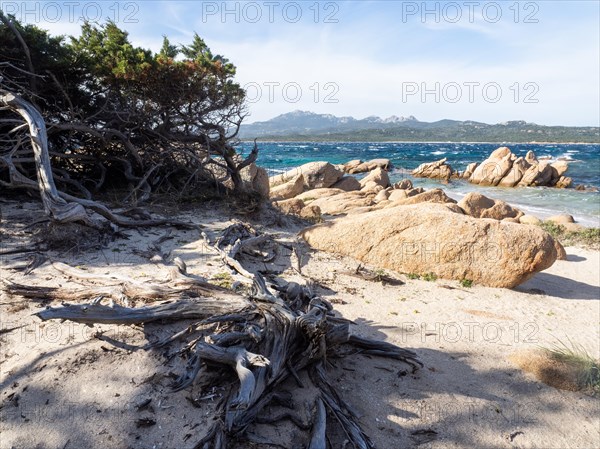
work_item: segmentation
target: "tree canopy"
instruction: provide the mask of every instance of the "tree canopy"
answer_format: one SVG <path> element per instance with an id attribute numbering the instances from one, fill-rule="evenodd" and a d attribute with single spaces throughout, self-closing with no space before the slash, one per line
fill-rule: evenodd
<path id="1" fill-rule="evenodd" d="M 245 92 L 235 80 L 236 67 L 223 56 L 213 54 L 203 39 L 196 34 L 189 45 L 173 45 L 164 35 L 162 48 L 157 52 L 134 45 L 126 32 L 110 21 L 103 24 L 83 23 L 79 37 L 54 36 L 34 25 L 22 24 L 13 17 L 7 17 L 0 12 L 0 93 L 11 93 L 33 104 L 41 114 L 47 127 L 48 148 L 56 181 L 62 189 L 90 198 L 94 192 L 107 187 L 130 186 L 138 199 L 146 199 L 153 191 L 182 191 L 211 183 L 223 185 L 238 191 L 247 188 L 240 175 L 241 170 L 255 161 L 257 150 L 244 160 L 235 152 L 236 135 L 245 114 Z M 15 172 L 29 179 L 35 178 L 35 166 L 26 129 L 18 126 L 20 120 L 9 107 L 0 114 L 0 183 L 8 187 L 23 187 L 16 179 Z"/>

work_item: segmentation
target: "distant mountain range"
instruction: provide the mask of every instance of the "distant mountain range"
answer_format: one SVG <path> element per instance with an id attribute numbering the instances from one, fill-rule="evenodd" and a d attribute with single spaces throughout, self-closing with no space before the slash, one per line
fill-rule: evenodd
<path id="1" fill-rule="evenodd" d="M 287 141 L 401 141 L 508 142 L 567 142 L 600 143 L 600 127 L 590 127 L 543 126 L 523 121 L 511 121 L 492 125 L 473 121 L 442 120 L 434 122 L 421 122 L 413 116 L 403 117 L 392 116 L 384 119 L 376 116 L 371 116 L 361 119 L 350 117 L 339 117 L 329 114 L 321 114 L 305 111 L 296 111 L 280 115 L 270 120 L 241 125 L 240 139 L 253 139 Z"/>

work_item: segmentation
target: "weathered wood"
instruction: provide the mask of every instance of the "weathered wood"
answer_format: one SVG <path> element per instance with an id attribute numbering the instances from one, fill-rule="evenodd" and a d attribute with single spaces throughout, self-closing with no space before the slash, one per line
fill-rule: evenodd
<path id="1" fill-rule="evenodd" d="M 46 214 L 55 221 L 61 223 L 79 222 L 91 227 L 102 230 L 107 229 L 106 223 L 88 212 L 92 211 L 115 225 L 126 227 L 133 227 L 171 225 L 175 227 L 193 229 L 195 225 L 174 220 L 160 219 L 133 220 L 118 214 L 99 202 L 86 198 L 79 198 L 60 191 L 56 187 L 50 160 L 46 126 L 43 118 L 39 111 L 30 103 L 17 95 L 7 91 L 0 89 L 0 106 L 6 107 L 23 118 L 28 128 L 36 167 L 37 183 L 20 173 L 10 155 L 1 159 L 8 169 L 10 180 L 9 187 L 23 187 L 39 191 Z M 81 184 L 71 180 L 85 190 Z M 16 144 L 15 149 L 21 146 Z"/>
<path id="2" fill-rule="evenodd" d="M 44 119 L 35 107 L 18 96 L 8 92 L 0 90 L 0 104 L 5 105 L 24 119 L 29 128 L 29 132 L 36 165 L 38 186 L 44 208 L 47 214 L 57 221 L 62 223 L 79 221 L 94 227 L 100 227 L 99 223 L 93 220 L 87 213 L 83 206 L 74 202 L 69 203 L 60 196 L 54 182 L 47 143 L 47 134 Z"/>
<path id="3" fill-rule="evenodd" d="M 183 299 L 173 302 L 166 302 L 161 304 L 136 308 L 123 307 L 115 304 L 111 307 L 98 304 L 67 304 L 59 307 L 49 308 L 34 314 L 44 321 L 52 319 L 68 320 L 80 323 L 119 324 L 138 324 L 152 322 L 160 320 L 172 321 L 203 318 L 235 310 L 242 310 L 251 305 L 241 297 L 238 302 L 224 301 L 218 298 L 188 299 Z"/>
<path id="4" fill-rule="evenodd" d="M 177 276 L 162 284 L 140 285 L 134 281 L 118 275 L 98 276 L 60 264 L 53 265 L 65 275 L 76 277 L 82 282 L 100 283 L 94 294 L 103 293 L 107 295 L 116 288 L 128 299 L 148 295 L 156 298 L 162 295 L 174 300 L 136 308 L 101 305 L 99 299 L 89 304 L 69 304 L 40 311 L 36 315 L 43 320 L 62 319 L 85 323 L 126 324 L 140 324 L 162 320 L 200 320 L 167 337 L 147 345 L 145 349 L 163 347 L 181 340 L 189 340 L 178 353 L 188 355 L 187 366 L 172 386 L 175 391 L 187 388 L 197 380 L 216 381 L 207 375 L 215 366 L 223 372 L 231 373 L 230 379 L 224 382 L 222 375 L 217 378 L 226 391 L 216 410 L 218 418 L 196 444 L 197 448 L 226 449 L 231 441 L 242 438 L 253 423 L 265 420 L 264 409 L 280 397 L 280 385 L 291 376 L 301 385 L 300 372 L 308 370 L 308 379 L 318 391 L 311 423 L 307 425 L 286 412 L 272 414 L 272 419 L 290 419 L 306 432 L 305 448 L 314 449 L 327 449 L 329 425 L 338 425 L 353 448 L 372 449 L 373 443 L 361 428 L 358 415 L 342 397 L 328 378 L 325 366 L 337 357 L 363 354 L 391 358 L 407 364 L 414 370 L 421 366 L 414 352 L 386 343 L 351 335 L 348 321 L 334 316 L 331 305 L 308 288 L 296 283 L 271 291 L 262 275 L 248 270 L 235 258 L 245 248 L 263 245 L 270 241 L 247 226 L 237 223 L 225 230 L 213 247 L 223 255 L 224 262 L 254 282 L 258 293 L 250 298 L 213 286 L 186 273 L 185 266 L 162 261 Z M 62 294 L 75 294 L 60 288 L 13 286 L 9 291 L 31 297 L 58 297 Z M 208 336 L 201 333 L 211 324 L 215 324 Z M 80 299 L 84 296 L 81 290 L 75 290 Z"/>

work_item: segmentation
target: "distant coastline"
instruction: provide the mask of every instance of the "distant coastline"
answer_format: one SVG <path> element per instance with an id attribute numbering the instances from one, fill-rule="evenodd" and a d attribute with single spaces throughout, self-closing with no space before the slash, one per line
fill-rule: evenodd
<path id="1" fill-rule="evenodd" d="M 413 116 L 405 117 L 392 116 L 387 118 L 372 116 L 361 119 L 350 117 L 339 117 L 329 114 L 319 114 L 307 111 L 295 111 L 261 122 L 243 123 L 239 131 L 239 138 L 247 140 L 258 138 L 273 142 L 280 141 L 296 142 L 300 141 L 333 142 L 440 143 L 495 143 L 518 144 L 600 144 L 600 126 L 582 126 L 540 125 L 520 120 L 514 120 L 495 124 L 491 124 L 470 120 L 463 121 L 448 119 L 444 119 L 433 122 L 421 122 Z"/>
<path id="2" fill-rule="evenodd" d="M 574 142 L 546 141 L 542 142 L 534 141 L 529 142 L 525 141 L 428 141 L 416 140 L 412 141 L 406 140 L 402 141 L 394 140 L 328 140 L 324 139 L 320 140 L 312 139 L 277 139 L 270 137 L 264 139 L 257 136 L 256 141 L 266 143 L 349 143 L 407 143 L 438 144 L 492 144 L 515 145 L 549 145 L 553 144 L 570 145 L 600 145 L 600 141 L 596 142 Z M 249 143 L 254 142 L 255 138 L 242 138 L 239 142 Z"/>

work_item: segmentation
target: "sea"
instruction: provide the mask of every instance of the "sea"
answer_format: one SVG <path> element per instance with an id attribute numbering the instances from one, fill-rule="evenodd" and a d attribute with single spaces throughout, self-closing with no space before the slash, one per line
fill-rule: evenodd
<path id="1" fill-rule="evenodd" d="M 600 228 L 600 192 L 542 187 L 481 187 L 462 180 L 441 181 L 411 177 L 411 171 L 422 163 L 446 158 L 453 169 L 463 171 L 470 162 L 482 162 L 500 144 L 488 143 L 423 143 L 313 142 L 259 142 L 259 155 L 257 163 L 268 170 L 270 176 L 312 161 L 327 161 L 338 165 L 354 159 L 368 160 L 378 158 L 389 158 L 395 167 L 390 173 L 391 182 L 396 182 L 403 179 L 410 179 L 416 187 L 432 188 L 439 187 L 444 189 L 448 195 L 458 200 L 471 191 L 475 191 L 494 199 L 500 199 L 542 219 L 552 215 L 563 213 L 571 214 L 581 225 Z M 531 149 L 539 159 L 564 160 L 570 164 L 566 176 L 572 177 L 574 185 L 582 184 L 600 190 L 600 144 L 520 144 L 503 144 L 518 156 L 524 156 Z M 253 146 L 253 142 L 241 142 L 240 147 L 243 155 L 249 153 Z"/>

